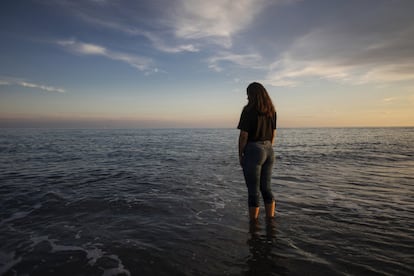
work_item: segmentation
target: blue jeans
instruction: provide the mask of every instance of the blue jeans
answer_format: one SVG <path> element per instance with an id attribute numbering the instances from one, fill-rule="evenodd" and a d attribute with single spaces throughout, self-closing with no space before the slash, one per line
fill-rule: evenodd
<path id="1" fill-rule="evenodd" d="M 273 203 L 274 198 L 271 189 L 271 178 L 274 161 L 274 153 L 272 145 L 270 141 L 260 141 L 256 142 L 249 142 L 246 146 L 244 151 L 243 166 L 243 171 L 245 180 L 248 190 L 248 203 L 249 207 L 259 207 L 259 189 L 261 193 L 265 204 Z"/>

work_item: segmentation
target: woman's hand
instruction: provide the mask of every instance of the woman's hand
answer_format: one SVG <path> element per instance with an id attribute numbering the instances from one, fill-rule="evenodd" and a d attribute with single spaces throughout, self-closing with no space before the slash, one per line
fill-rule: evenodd
<path id="1" fill-rule="evenodd" d="M 239 157 L 239 162 L 241 167 L 243 167 L 244 161 L 244 157 L 245 156 L 241 155 Z"/>

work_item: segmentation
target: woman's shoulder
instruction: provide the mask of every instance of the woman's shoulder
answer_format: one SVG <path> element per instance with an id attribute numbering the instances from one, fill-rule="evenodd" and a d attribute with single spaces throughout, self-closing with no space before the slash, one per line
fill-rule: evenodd
<path id="1" fill-rule="evenodd" d="M 251 107 L 246 106 L 243 110 L 242 113 L 243 116 L 250 118 L 254 118 L 258 116 L 258 113 L 256 109 Z"/>
<path id="2" fill-rule="evenodd" d="M 247 105 L 243 108 L 243 111 L 241 112 L 246 113 L 257 113 L 256 109 L 254 107 Z"/>

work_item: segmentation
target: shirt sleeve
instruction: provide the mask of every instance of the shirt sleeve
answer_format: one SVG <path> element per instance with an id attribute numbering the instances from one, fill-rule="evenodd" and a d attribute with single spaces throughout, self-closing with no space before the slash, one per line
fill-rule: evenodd
<path id="1" fill-rule="evenodd" d="M 244 131 L 248 132 L 250 128 L 251 121 L 248 115 L 248 113 L 244 108 L 241 114 L 239 123 L 237 127 L 239 129 L 243 131 Z"/>

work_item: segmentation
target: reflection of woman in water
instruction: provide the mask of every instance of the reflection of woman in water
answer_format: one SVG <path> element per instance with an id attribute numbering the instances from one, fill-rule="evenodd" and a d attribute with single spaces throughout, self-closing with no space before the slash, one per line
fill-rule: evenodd
<path id="1" fill-rule="evenodd" d="M 272 274 L 279 275 L 285 275 L 289 273 L 283 265 L 285 262 L 282 257 L 277 254 L 276 227 L 274 220 L 268 220 L 266 224 L 266 236 L 262 235 L 257 232 L 257 229 L 252 232 L 250 237 L 247 241 L 249 248 L 250 254 L 246 261 L 248 268 L 245 275 L 268 275 Z"/>
<path id="2" fill-rule="evenodd" d="M 276 133 L 276 112 L 273 104 L 265 88 L 259 83 L 253 82 L 247 88 L 248 103 L 243 109 L 238 126 L 240 130 L 239 143 L 239 156 L 240 164 L 243 169 L 244 176 L 248 190 L 248 195 L 249 217 L 252 222 L 257 221 L 259 214 L 259 189 L 264 200 L 266 213 L 267 218 L 274 218 L 275 202 L 271 189 L 271 177 L 274 160 L 273 144 Z"/>

